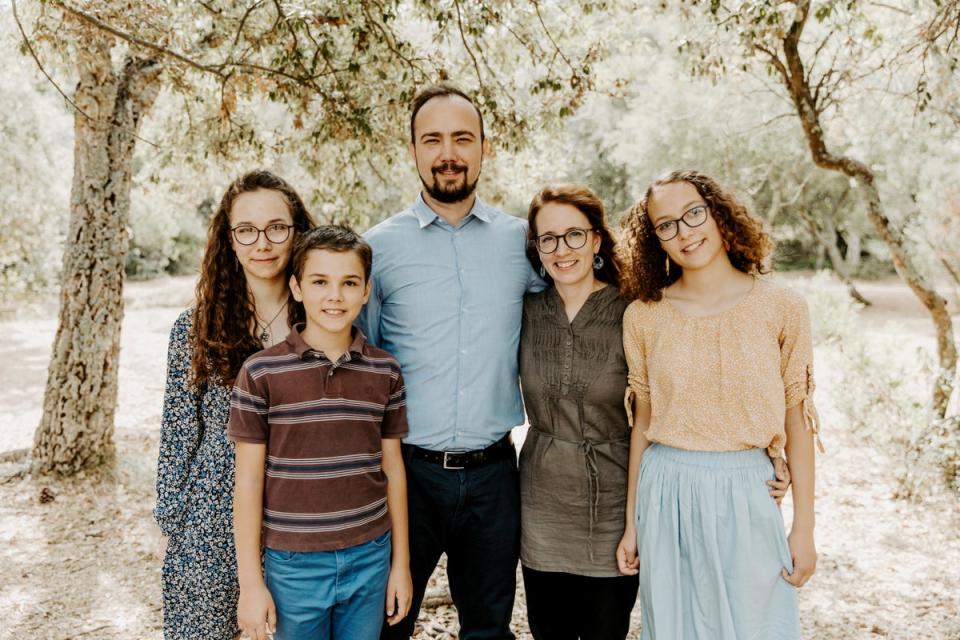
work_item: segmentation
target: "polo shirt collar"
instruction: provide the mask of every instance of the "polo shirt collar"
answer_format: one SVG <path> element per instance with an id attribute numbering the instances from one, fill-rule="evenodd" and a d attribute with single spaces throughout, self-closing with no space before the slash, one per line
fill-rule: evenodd
<path id="1" fill-rule="evenodd" d="M 365 336 L 359 328 L 355 326 L 353 329 L 353 340 L 348 350 L 349 352 L 358 356 L 362 356 L 364 347 L 365 347 L 367 341 Z"/>
<path id="2" fill-rule="evenodd" d="M 285 341 L 289 346 L 293 352 L 297 354 L 298 358 L 303 359 L 306 353 L 314 351 L 303 339 L 301 333 L 305 328 L 305 323 L 297 323 L 291 330 Z M 367 341 L 362 331 L 356 327 L 352 328 L 353 338 L 350 346 L 347 351 L 352 355 L 362 356 Z"/>
<path id="3" fill-rule="evenodd" d="M 421 229 L 425 228 L 439 218 L 439 215 L 429 207 L 424 200 L 421 192 L 413 206 L 413 212 L 417 218 Z M 466 216 L 473 216 L 483 222 L 490 223 L 493 217 L 493 211 L 476 196 L 473 206 Z"/>

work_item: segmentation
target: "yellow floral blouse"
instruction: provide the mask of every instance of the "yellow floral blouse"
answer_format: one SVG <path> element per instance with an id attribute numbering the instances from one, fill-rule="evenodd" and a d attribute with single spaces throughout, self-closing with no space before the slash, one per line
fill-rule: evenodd
<path id="1" fill-rule="evenodd" d="M 806 302 L 797 292 L 761 278 L 755 278 L 753 289 L 734 306 L 718 314 L 702 317 L 685 314 L 664 299 L 649 304 L 638 300 L 630 304 L 623 315 L 624 349 L 629 369 L 626 408 L 632 421 L 634 400 L 651 405 L 651 417 L 646 439 L 680 449 L 703 451 L 730 451 L 765 447 L 772 458 L 782 456 L 785 442 L 785 410 L 802 403 L 806 427 L 813 431 L 820 451 L 819 422 L 812 400 L 814 386 L 810 324 Z"/>

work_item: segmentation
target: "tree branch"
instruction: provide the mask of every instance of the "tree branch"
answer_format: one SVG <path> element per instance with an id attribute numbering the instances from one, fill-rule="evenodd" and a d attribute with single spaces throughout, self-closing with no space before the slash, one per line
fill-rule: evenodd
<path id="1" fill-rule="evenodd" d="M 68 96 L 54 79 L 48 73 L 39 59 L 31 44 L 17 13 L 16 0 L 11 0 L 13 15 L 24 44 L 40 71 L 48 81 L 64 99 L 68 103 L 72 106 L 74 110 L 97 127 L 107 126 L 107 122 L 92 117 L 77 105 L 75 101 Z M 144 142 L 156 148 L 160 148 L 160 145 L 139 135 L 137 132 L 129 130 L 124 127 L 119 127 L 137 139 Z"/>
<path id="2" fill-rule="evenodd" d="M 465 49 L 472 61 L 478 83 L 479 89 L 483 92 L 484 85 L 482 76 L 478 62 L 471 49 L 464 32 L 459 0 L 455 0 L 454 3 L 456 10 L 458 27 L 461 39 Z"/>
<path id="3" fill-rule="evenodd" d="M 223 76 L 222 72 L 215 67 L 199 63 L 185 56 L 160 45 L 142 39 L 117 29 L 86 13 L 69 5 L 61 0 L 54 0 L 55 4 L 68 13 L 82 20 L 100 30 L 106 32 L 130 43 L 151 50 L 164 56 L 169 57 L 198 70 L 218 76 Z"/>
<path id="4" fill-rule="evenodd" d="M 233 61 L 229 59 L 215 64 L 203 64 L 168 48 L 132 35 L 105 23 L 91 15 L 70 6 L 61 0 L 52 0 L 66 12 L 79 18 L 94 27 L 135 45 L 148 49 L 205 73 L 209 73 L 220 78 L 226 77 L 224 70 L 229 67 L 259 71 L 272 75 L 280 76 L 299 84 L 304 83 L 310 84 L 315 79 L 328 73 L 323 73 L 310 76 L 299 76 L 277 69 L 253 63 Z M 330 70 L 334 74 L 343 70 Z"/>
<path id="5" fill-rule="evenodd" d="M 217 16 L 221 15 L 222 10 L 215 9 L 209 5 L 210 4 L 202 0 L 198 0 L 198 4 L 199 4 L 206 9 L 211 13 Z"/>
<path id="6" fill-rule="evenodd" d="M 238 43 L 240 38 L 243 33 L 246 22 L 252 12 L 263 4 L 265 0 L 259 0 L 248 7 L 242 17 L 234 38 L 233 44 L 231 49 L 231 53 Z"/>
<path id="7" fill-rule="evenodd" d="M 90 116 L 82 109 L 68 96 L 54 79 L 48 73 L 36 54 L 21 22 L 18 14 L 16 0 L 11 1 L 13 17 L 20 33 L 24 44 L 27 50 L 37 65 L 40 71 L 49 82 L 63 98 L 66 101 L 72 106 L 74 110 L 88 120 L 97 124 L 103 123 Z"/>
<path id="8" fill-rule="evenodd" d="M 577 70 L 562 51 L 554 39 L 550 31 L 544 21 L 539 6 L 539 0 L 531 0 L 539 22 L 544 32 L 556 51 L 559 55 L 573 72 L 574 76 L 579 76 Z"/>
<path id="9" fill-rule="evenodd" d="M 775 52 L 758 43 L 753 45 L 754 49 L 768 56 L 770 62 L 782 77 L 785 83 L 789 86 L 789 81 L 790 77 L 787 69 L 783 62 Z"/>
<path id="10" fill-rule="evenodd" d="M 361 8 L 367 20 L 368 24 L 372 24 L 382 35 L 389 50 L 401 60 L 414 72 L 424 78 L 428 78 L 432 75 L 423 70 L 420 66 L 416 64 L 417 58 L 409 58 L 400 51 L 393 33 L 388 30 L 381 22 L 377 20 L 370 14 L 368 2 L 361 2 Z M 382 10 L 382 5 L 377 4 Z"/>
<path id="11" fill-rule="evenodd" d="M 820 54 L 829 41 L 836 32 L 836 29 L 831 29 L 823 39 L 817 47 L 814 52 L 811 63 L 811 68 L 815 66 Z"/>

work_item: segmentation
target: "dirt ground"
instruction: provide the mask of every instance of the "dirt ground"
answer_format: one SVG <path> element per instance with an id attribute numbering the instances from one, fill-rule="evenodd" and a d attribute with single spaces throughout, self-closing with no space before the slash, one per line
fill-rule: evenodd
<path id="1" fill-rule="evenodd" d="M 151 514 L 167 335 L 174 318 L 190 302 L 192 281 L 181 277 L 129 284 L 123 334 L 116 438 L 118 457 L 114 469 L 91 476 L 59 481 L 18 476 L 22 457 L 17 451 L 29 447 L 40 415 L 49 349 L 55 329 L 55 301 L 39 303 L 0 324 L 5 339 L 0 345 L 0 386 L 8 390 L 0 401 L 0 606 L 0 638 L 161 639 L 158 538 Z M 822 391 L 818 395 L 828 453 L 819 458 L 817 514 L 818 572 L 799 595 L 805 638 L 830 640 L 878 638 L 960 640 L 960 501 L 954 496 L 940 496 L 916 503 L 893 500 L 894 487 L 884 457 L 848 432 Z M 932 326 L 910 292 L 895 280 L 861 284 L 861 291 L 876 303 L 862 316 L 866 331 L 932 347 Z M 455 611 L 450 606 L 425 609 L 420 618 L 421 637 L 441 638 L 456 637 Z M 514 620 L 519 637 L 529 638 L 520 586 Z M 818 371 L 820 390 L 830 387 L 830 371 Z M 445 581 L 438 572 L 434 589 L 442 593 Z M 639 617 L 636 612 L 631 637 L 639 635 Z"/>

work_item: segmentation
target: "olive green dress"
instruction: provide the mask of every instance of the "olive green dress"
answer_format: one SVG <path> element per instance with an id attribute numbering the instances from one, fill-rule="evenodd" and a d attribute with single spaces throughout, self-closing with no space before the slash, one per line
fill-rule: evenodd
<path id="1" fill-rule="evenodd" d="M 533 570 L 597 577 L 619 576 L 615 555 L 624 527 L 630 429 L 623 401 L 627 380 L 627 367 L 622 344 L 622 318 L 626 305 L 615 287 L 607 286 L 591 294 L 572 322 L 568 322 L 561 298 L 554 287 L 525 296 L 520 347 L 520 369 L 523 398 L 530 425 L 520 456 L 521 514 L 521 562 Z"/>

